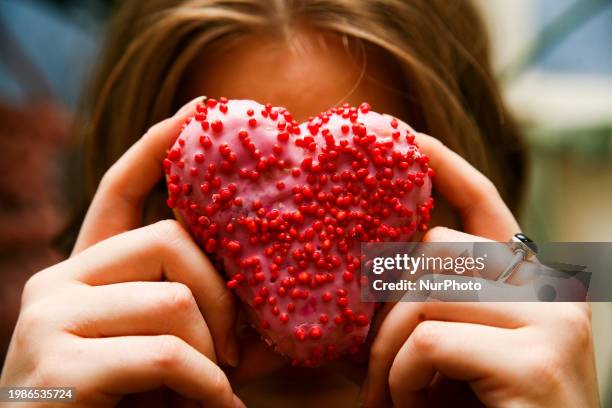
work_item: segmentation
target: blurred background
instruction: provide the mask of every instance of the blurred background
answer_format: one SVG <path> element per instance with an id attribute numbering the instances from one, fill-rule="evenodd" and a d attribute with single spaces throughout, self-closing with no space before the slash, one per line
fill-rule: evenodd
<path id="1" fill-rule="evenodd" d="M 612 0 L 476 0 L 490 28 L 496 68 L 508 101 L 522 124 L 532 149 L 532 175 L 529 195 L 521 222 L 526 232 L 538 241 L 612 241 Z M 57 185 L 69 185 L 76 176 L 63 173 L 71 120 L 77 108 L 80 93 L 93 65 L 102 40 L 104 23 L 113 10 L 113 2 L 108 0 L 0 0 L 0 327 L 0 364 L 3 358 L 17 314 L 21 289 L 29 275 L 61 259 L 50 243 L 66 220 L 68 207 Z M 612 407 L 612 303 L 594 303 L 594 327 L 599 379 L 603 407 Z"/>
<path id="2" fill-rule="evenodd" d="M 529 194 L 520 223 L 528 234 L 539 241 L 612 241 L 612 0 L 478 0 L 491 34 L 496 68 L 505 90 L 506 98 L 522 125 L 529 142 L 532 154 L 532 171 Z M 593 303 L 593 318 L 597 366 L 602 406 L 612 408 L 612 303 Z"/>

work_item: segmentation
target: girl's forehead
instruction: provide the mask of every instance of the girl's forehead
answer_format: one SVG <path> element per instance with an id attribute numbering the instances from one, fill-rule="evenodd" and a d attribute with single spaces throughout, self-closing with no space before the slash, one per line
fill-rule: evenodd
<path id="1" fill-rule="evenodd" d="M 366 100 L 377 110 L 401 116 L 404 93 L 404 80 L 394 60 L 343 39 L 340 35 L 324 34 L 311 30 L 298 30 L 285 39 L 273 34 L 248 34 L 225 44 L 218 42 L 214 48 L 203 49 L 186 70 L 179 92 L 181 99 L 187 100 L 200 94 L 214 97 L 225 96 L 231 99 L 249 99 L 286 107 L 291 111 L 296 119 L 301 120 L 344 102 L 356 105 Z"/>

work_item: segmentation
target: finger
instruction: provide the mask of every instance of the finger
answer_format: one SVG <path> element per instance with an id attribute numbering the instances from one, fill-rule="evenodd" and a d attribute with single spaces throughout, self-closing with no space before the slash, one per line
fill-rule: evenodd
<path id="1" fill-rule="evenodd" d="M 496 243 L 478 236 L 476 236 L 444 227 L 434 227 L 426 232 L 422 238 L 422 243 L 416 248 L 415 253 L 424 254 L 429 257 L 453 257 L 462 256 L 463 251 L 473 252 L 474 248 L 473 243 L 488 243 L 486 256 L 485 269 L 478 271 L 479 277 L 490 280 L 496 280 L 499 276 L 513 260 L 515 253 L 506 244 Z M 538 271 L 538 263 L 527 260 L 525 260 L 517 266 L 512 274 L 506 281 L 508 284 L 519 285 L 532 282 Z M 474 275 L 472 271 L 466 270 L 465 275 L 468 276 Z M 430 243 L 441 243 L 438 245 L 426 245 Z M 444 245 L 444 243 L 453 243 L 449 245 Z M 465 247 L 460 243 L 466 243 Z"/>
<path id="2" fill-rule="evenodd" d="M 381 406 L 387 394 L 387 380 L 391 366 L 396 355 L 405 342 L 420 323 L 430 320 L 437 320 L 474 323 L 511 329 L 526 326 L 531 320 L 531 310 L 528 303 L 482 303 L 462 302 L 458 303 L 436 302 L 424 302 L 420 303 L 404 302 L 398 302 L 388 313 L 382 322 L 373 341 L 369 359 L 368 374 L 362 390 L 362 398 L 366 406 Z"/>
<path id="3" fill-rule="evenodd" d="M 185 397 L 204 402 L 210 407 L 237 407 L 230 384 L 222 370 L 194 348 L 177 337 L 169 335 L 160 336 L 135 336 L 86 339 L 86 350 L 96 356 L 95 363 L 87 367 L 83 366 L 83 372 L 91 375 L 90 382 L 107 393 L 118 396 L 151 390 L 165 385 Z"/>
<path id="4" fill-rule="evenodd" d="M 436 175 L 433 179 L 434 188 L 454 207 L 459 211 L 464 229 L 468 233 L 481 236 L 498 241 L 506 241 L 514 234 L 521 231 L 514 217 L 501 198 L 496 188 L 490 180 L 459 155 L 448 148 L 439 140 L 425 134 L 414 131 L 410 126 L 399 120 L 401 125 L 416 135 L 416 141 L 420 149 L 429 157 L 431 167 L 436 171 Z"/>
<path id="5" fill-rule="evenodd" d="M 189 102 L 173 116 L 154 125 L 107 171 L 100 183 L 87 213 L 74 248 L 73 255 L 97 242 L 116 234 L 138 227 L 141 222 L 141 215 L 143 202 L 149 192 L 161 178 L 163 173 L 162 162 L 168 149 L 177 137 L 180 131 L 181 127 L 202 97 L 199 97 Z"/>
<path id="6" fill-rule="evenodd" d="M 430 165 L 437 171 L 433 181 L 435 189 L 453 206 L 459 211 L 464 229 L 468 233 L 499 241 L 506 241 L 514 234 L 520 232 L 520 228 L 514 217 L 502 199 L 492 182 L 460 156 L 448 148 L 438 140 L 434 138 L 418 132 L 416 138 L 419 147 L 430 157 Z"/>
<path id="7" fill-rule="evenodd" d="M 73 298 L 81 306 L 77 309 L 71 308 L 67 313 L 75 316 L 66 320 L 73 322 L 70 328 L 73 333 L 82 337 L 112 337 L 134 335 L 150 335 L 171 334 L 180 338 L 211 360 L 216 363 L 216 359 L 212 337 L 190 289 L 185 285 L 174 282 L 129 282 L 125 283 L 82 288 Z"/>
<path id="8" fill-rule="evenodd" d="M 238 351 L 233 329 L 236 309 L 233 295 L 226 286 L 222 277 L 180 224 L 173 220 L 167 220 L 111 237 L 89 248 L 76 256 L 64 267 L 57 270 L 64 279 L 73 279 L 93 286 L 132 281 L 154 281 L 167 280 L 181 283 L 190 288 L 209 328 L 212 335 L 219 360 L 230 365 L 237 365 Z M 51 280 L 58 277 L 50 276 Z"/>
<path id="9" fill-rule="evenodd" d="M 513 338 L 517 335 L 512 330 L 474 324 L 453 322 L 426 321 L 420 324 L 402 346 L 395 358 L 389 374 L 389 384 L 393 406 L 400 407 L 422 406 L 426 401 L 425 391 L 437 372 L 453 379 L 474 383 L 494 375 L 504 377 L 504 371 L 511 370 L 516 363 L 509 350 L 513 350 Z"/>

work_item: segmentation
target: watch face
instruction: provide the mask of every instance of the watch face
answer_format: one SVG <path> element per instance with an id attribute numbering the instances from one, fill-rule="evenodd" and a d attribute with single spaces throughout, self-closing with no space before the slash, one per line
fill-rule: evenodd
<path id="1" fill-rule="evenodd" d="M 526 245 L 532 251 L 537 254 L 538 250 L 538 248 L 536 244 L 529 238 L 524 234 L 520 233 L 514 235 L 514 237 L 517 241 L 522 243 Z"/>

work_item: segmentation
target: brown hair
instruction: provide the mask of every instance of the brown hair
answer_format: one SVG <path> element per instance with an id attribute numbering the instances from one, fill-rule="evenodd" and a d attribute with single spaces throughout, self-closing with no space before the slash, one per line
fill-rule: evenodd
<path id="1" fill-rule="evenodd" d="M 298 19 L 324 30 L 337 33 L 355 41 L 384 50 L 400 67 L 406 82 L 397 87 L 411 86 L 407 102 L 411 126 L 439 139 L 464 157 L 493 181 L 511 210 L 517 212 L 521 200 L 526 173 L 525 149 L 514 122 L 504 106 L 492 71 L 485 29 L 474 6 L 469 1 L 427 0 L 151 0 L 123 2 L 109 26 L 106 46 L 84 111 L 83 124 L 77 134 L 85 149 L 85 190 L 81 200 L 83 208 L 87 206 L 102 175 L 152 124 L 172 114 L 178 103 L 175 93 L 186 66 L 206 47 L 221 44 L 224 38 L 264 27 L 284 31 Z"/>

